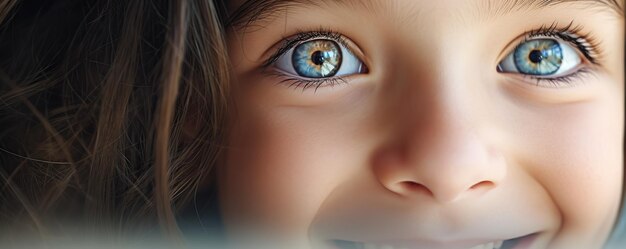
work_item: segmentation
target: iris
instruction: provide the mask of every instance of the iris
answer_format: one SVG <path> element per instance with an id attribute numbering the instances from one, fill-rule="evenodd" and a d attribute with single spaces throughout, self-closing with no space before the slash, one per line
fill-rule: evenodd
<path id="1" fill-rule="evenodd" d="M 297 46 L 294 51 L 292 58 L 292 63 L 297 74 L 304 77 L 313 78 L 331 77 L 337 74 L 342 62 L 342 55 L 341 48 L 335 41 L 320 39 L 322 40 L 314 40 L 303 43 Z"/>
<path id="2" fill-rule="evenodd" d="M 514 52 L 514 60 L 515 66 L 519 72 L 531 75 L 551 75 L 558 71 L 563 62 L 563 54 L 562 49 L 559 43 L 552 39 L 537 39 L 524 42 L 517 47 Z"/>

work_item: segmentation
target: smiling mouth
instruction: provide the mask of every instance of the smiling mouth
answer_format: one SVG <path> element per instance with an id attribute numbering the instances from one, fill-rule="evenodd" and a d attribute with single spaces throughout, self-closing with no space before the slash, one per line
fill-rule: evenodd
<path id="1" fill-rule="evenodd" d="M 524 236 L 511 239 L 505 240 L 494 241 L 483 244 L 467 247 L 467 249 L 527 249 L 530 243 L 536 234 L 532 234 L 530 235 Z M 379 244 L 364 242 L 358 242 L 342 240 L 333 240 L 332 242 L 337 248 L 342 249 L 412 249 L 411 247 L 386 244 Z"/>

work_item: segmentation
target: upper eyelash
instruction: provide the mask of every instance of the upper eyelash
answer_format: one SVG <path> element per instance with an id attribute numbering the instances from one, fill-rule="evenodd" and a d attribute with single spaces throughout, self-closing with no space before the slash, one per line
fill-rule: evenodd
<path id="1" fill-rule="evenodd" d="M 575 46 L 592 64 L 599 65 L 598 61 L 602 54 L 599 50 L 599 44 L 595 38 L 590 33 L 580 34 L 582 26 L 574 26 L 573 21 L 564 27 L 559 28 L 556 21 L 549 26 L 545 26 L 526 32 L 525 38 L 520 43 L 526 42 L 534 38 L 543 36 L 559 38 Z M 323 38 L 335 41 L 346 48 L 348 51 L 352 52 L 345 38 L 340 33 L 327 29 L 322 28 L 312 31 L 306 31 L 298 30 L 294 38 L 285 38 L 278 50 L 267 60 L 263 64 L 263 68 L 268 68 L 273 64 L 288 51 L 303 42 L 317 38 Z M 337 83 L 345 83 L 344 79 L 340 77 L 334 77 L 318 79 L 305 79 L 294 77 L 283 79 L 280 83 L 293 82 L 288 86 L 302 87 L 303 91 L 314 85 L 316 91 L 322 85 L 330 81 Z M 579 77 L 583 74 L 591 72 L 581 68 L 580 70 L 572 74 L 555 78 L 539 77 L 530 76 L 537 81 L 537 86 L 542 81 L 547 81 L 553 85 L 564 84 L 569 84 L 574 78 Z"/>
<path id="2" fill-rule="evenodd" d="M 520 44 L 528 41 L 533 38 L 543 36 L 559 38 L 575 46 L 583 55 L 588 60 L 593 64 L 599 65 L 599 59 L 602 53 L 597 49 L 600 47 L 598 42 L 590 33 L 580 34 L 583 26 L 574 26 L 572 21 L 566 27 L 559 28 L 557 23 L 555 22 L 548 26 L 542 26 L 539 28 L 528 32 L 524 40 L 520 41 Z"/>
<path id="3" fill-rule="evenodd" d="M 287 38 L 283 41 L 281 46 L 275 53 L 270 56 L 268 60 L 263 63 L 263 67 L 266 68 L 270 66 L 275 62 L 283 55 L 288 51 L 298 45 L 305 41 L 311 40 L 317 38 L 323 38 L 335 41 L 346 48 L 350 52 L 352 52 L 348 43 L 342 34 L 328 29 L 321 28 L 313 31 L 304 31 L 298 30 L 296 35 L 292 38 Z"/>
<path id="4" fill-rule="evenodd" d="M 539 28 L 527 32 L 524 39 L 520 41 L 518 46 L 525 42 L 537 37 L 549 37 L 558 38 L 575 46 L 591 64 L 601 66 L 598 59 L 603 55 L 599 49 L 599 43 L 590 32 L 588 33 L 581 34 L 582 26 L 574 26 L 573 21 L 566 26 L 559 28 L 557 22 L 552 23 L 550 26 L 542 26 Z M 536 80 L 536 86 L 549 86 L 556 87 L 571 86 L 576 79 L 593 73 L 593 70 L 584 67 L 570 74 L 553 78 L 524 75 L 526 77 Z"/>

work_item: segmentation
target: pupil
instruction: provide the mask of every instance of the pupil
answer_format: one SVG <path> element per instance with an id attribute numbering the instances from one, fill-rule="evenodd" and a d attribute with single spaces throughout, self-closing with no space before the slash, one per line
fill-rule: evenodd
<path id="1" fill-rule="evenodd" d="M 325 61 L 325 59 L 321 51 L 315 51 L 311 56 L 311 58 L 312 62 L 316 65 L 322 65 Z"/>
<path id="2" fill-rule="evenodd" d="M 534 50 L 530 52 L 529 57 L 530 61 L 534 63 L 539 63 L 544 59 L 541 51 L 539 50 Z"/>

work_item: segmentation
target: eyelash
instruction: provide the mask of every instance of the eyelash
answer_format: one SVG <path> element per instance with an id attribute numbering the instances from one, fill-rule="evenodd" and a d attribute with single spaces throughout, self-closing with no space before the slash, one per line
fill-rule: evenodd
<path id="1" fill-rule="evenodd" d="M 582 26 L 574 26 L 572 21 L 566 26 L 558 29 L 558 25 L 556 22 L 548 26 L 543 26 L 537 29 L 526 32 L 525 38 L 518 43 L 520 44 L 539 37 L 546 37 L 557 38 L 569 43 L 582 53 L 582 54 L 591 64 L 600 66 L 599 59 L 601 57 L 601 53 L 598 49 L 599 45 L 597 41 L 591 33 L 581 34 Z M 552 78 L 527 75 L 522 76 L 536 80 L 536 86 L 545 85 L 544 82 L 554 87 L 569 87 L 577 80 L 582 78 L 584 76 L 594 72 L 588 67 L 581 67 L 576 71 L 564 76 L 556 77 Z"/>
<path id="2" fill-rule="evenodd" d="M 525 38 L 519 42 L 520 44 L 538 37 L 547 37 L 558 38 L 575 46 L 589 62 L 595 65 L 599 65 L 598 60 L 601 54 L 598 50 L 598 43 L 591 33 L 581 34 L 582 26 L 574 26 L 572 21 L 564 28 L 559 28 L 556 22 L 549 26 L 545 26 L 526 32 Z M 291 49 L 304 42 L 316 39 L 326 39 L 334 41 L 345 47 L 348 51 L 352 52 L 348 43 L 342 34 L 325 28 L 319 28 L 318 30 L 310 31 L 305 31 L 299 30 L 294 38 L 286 38 L 278 50 L 267 60 L 262 65 L 264 69 L 271 67 L 277 60 Z M 300 77 L 287 75 L 279 72 L 270 73 L 270 75 L 282 78 L 277 84 L 287 84 L 289 87 L 302 88 L 303 91 L 314 86 L 316 91 L 320 86 L 333 86 L 339 84 L 348 84 L 343 76 L 336 76 L 327 78 L 313 79 L 307 79 Z M 536 85 L 538 86 L 545 82 L 555 87 L 571 86 L 574 81 L 593 72 L 589 68 L 581 67 L 577 71 L 567 75 L 553 78 L 539 77 L 528 75 L 523 76 L 536 80 Z"/>

